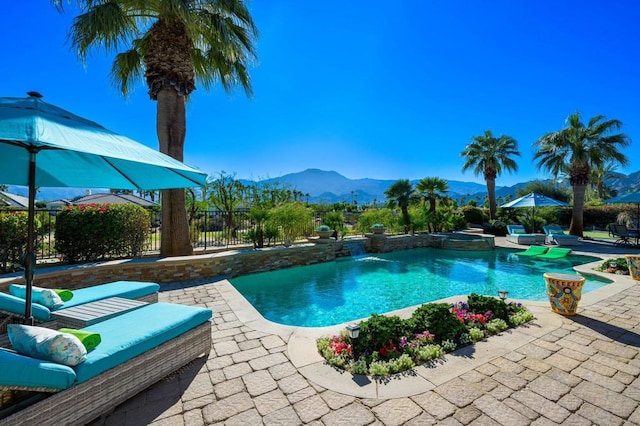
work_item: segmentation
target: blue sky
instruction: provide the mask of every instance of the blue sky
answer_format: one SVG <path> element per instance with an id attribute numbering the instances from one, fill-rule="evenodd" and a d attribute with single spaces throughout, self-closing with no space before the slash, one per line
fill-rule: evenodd
<path id="1" fill-rule="evenodd" d="M 202 87 L 192 94 L 187 107 L 187 138 L 185 144 L 185 162 L 213 175 L 224 170 L 241 178 L 261 179 L 314 168 L 334 170 L 350 178 L 417 179 L 429 176 L 483 183 L 482 176 L 461 172 L 461 152 L 472 137 L 490 129 L 496 136 L 506 134 L 517 139 L 522 153 L 518 173 L 498 176 L 497 185 L 506 185 L 547 176 L 532 164 L 532 143 L 547 132 L 562 129 L 566 116 L 580 110 L 585 120 L 598 114 L 621 120 L 633 144 L 625 150 L 631 161 L 624 174 L 640 170 L 637 145 L 640 141 L 640 28 L 637 24 L 640 6 L 633 0 L 611 2 L 581 1 L 397 1 L 325 1 L 255 0 L 248 4 L 261 35 L 257 41 L 258 59 L 250 70 L 255 97 L 248 99 L 240 88 L 228 95 L 219 86 L 207 92 Z M 114 55 L 96 51 L 82 66 L 66 39 L 73 13 L 60 14 L 45 1 L 7 2 L 0 17 L 0 38 L 3 42 L 0 72 L 0 96 L 24 96 L 29 89 L 41 92 L 46 100 L 157 149 L 155 129 L 155 103 L 148 98 L 143 81 L 126 100 L 110 85 L 108 75 Z"/>

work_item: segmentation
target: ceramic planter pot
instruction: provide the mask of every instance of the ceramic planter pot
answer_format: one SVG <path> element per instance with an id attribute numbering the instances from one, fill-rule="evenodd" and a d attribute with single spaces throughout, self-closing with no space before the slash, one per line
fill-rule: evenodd
<path id="1" fill-rule="evenodd" d="M 334 232 L 334 230 L 316 230 L 317 235 L 321 238 L 324 239 L 331 238 Z"/>
<path id="2" fill-rule="evenodd" d="M 580 301 L 582 289 L 586 278 L 577 275 L 558 273 L 546 273 L 543 275 L 546 282 L 546 287 L 549 300 L 552 311 L 559 314 L 571 316 L 576 314 L 579 301 Z"/>
<path id="3" fill-rule="evenodd" d="M 625 255 L 627 262 L 629 270 L 630 277 L 635 280 L 640 280 L 640 255 Z"/>

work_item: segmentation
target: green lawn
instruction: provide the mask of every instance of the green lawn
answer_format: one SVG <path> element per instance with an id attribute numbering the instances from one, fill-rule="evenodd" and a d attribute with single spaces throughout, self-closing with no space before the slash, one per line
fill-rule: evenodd
<path id="1" fill-rule="evenodd" d="M 584 237 L 587 237 L 596 240 L 610 241 L 614 241 L 617 239 L 615 238 L 610 236 L 608 232 L 609 231 L 586 231 L 586 229 L 583 233 Z"/>

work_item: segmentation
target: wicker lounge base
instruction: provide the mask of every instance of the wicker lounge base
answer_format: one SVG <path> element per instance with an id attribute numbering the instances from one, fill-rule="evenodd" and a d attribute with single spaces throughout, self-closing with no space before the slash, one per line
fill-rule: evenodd
<path id="1" fill-rule="evenodd" d="M 35 425 L 39 426 L 85 424 L 109 412 L 119 405 L 168 375 L 189 363 L 202 355 L 207 356 L 211 349 L 211 323 L 207 322 L 173 339 L 97 376 L 92 379 L 56 393 L 5 418 L 0 420 L 0 425 Z"/>

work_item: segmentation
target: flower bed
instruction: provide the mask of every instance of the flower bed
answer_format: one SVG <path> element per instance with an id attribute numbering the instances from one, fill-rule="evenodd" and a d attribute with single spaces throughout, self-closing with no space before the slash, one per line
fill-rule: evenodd
<path id="1" fill-rule="evenodd" d="M 533 314 L 525 307 L 518 303 L 508 303 L 492 297 L 470 294 L 467 301 L 453 304 L 441 303 L 424 304 L 415 310 L 411 318 L 404 320 L 396 316 L 386 316 L 374 314 L 368 319 L 360 323 L 360 336 L 356 339 L 351 339 L 346 331 L 334 336 L 317 339 L 317 348 L 328 364 L 352 373 L 381 377 L 412 369 L 416 365 L 432 362 L 448 353 L 510 328 L 518 326 L 534 319 Z"/>
<path id="2" fill-rule="evenodd" d="M 618 258 L 605 260 L 602 264 L 594 268 L 596 270 L 601 272 L 605 272 L 612 273 L 620 275 L 629 275 L 629 269 L 626 257 L 620 257 Z"/>

